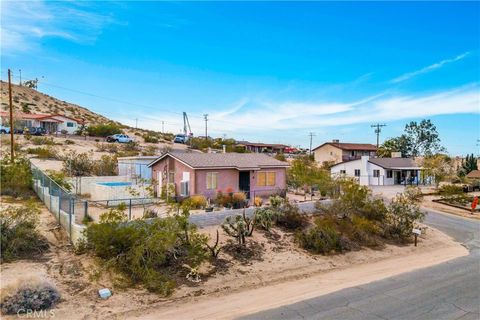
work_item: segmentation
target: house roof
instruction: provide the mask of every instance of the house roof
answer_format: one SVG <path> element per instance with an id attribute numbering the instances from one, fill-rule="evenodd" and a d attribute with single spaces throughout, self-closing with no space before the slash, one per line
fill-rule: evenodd
<path id="1" fill-rule="evenodd" d="M 150 167 L 165 157 L 170 156 L 175 159 L 194 169 L 198 169 L 231 168 L 241 170 L 249 170 L 265 168 L 271 168 L 288 167 L 289 164 L 263 154 L 253 153 L 202 153 L 180 152 L 169 152 L 159 157 L 148 165 Z"/>
<path id="2" fill-rule="evenodd" d="M 61 120 L 55 119 L 56 116 L 61 117 L 63 117 L 67 119 L 73 120 L 79 123 L 82 123 L 82 121 L 68 116 L 57 114 L 39 114 L 19 113 L 14 113 L 14 115 L 18 117 L 18 116 L 22 119 L 39 120 L 50 119 L 56 122 L 62 122 Z M 1 117 L 5 117 L 9 116 L 9 112 L 2 111 L 0 114 Z"/>
<path id="3" fill-rule="evenodd" d="M 376 146 L 372 144 L 356 143 L 349 143 L 331 142 L 327 142 L 313 149 L 314 150 L 318 149 L 326 145 L 330 145 L 338 148 L 343 150 L 354 151 L 352 150 L 369 151 L 376 151 L 377 147 Z"/>
<path id="4" fill-rule="evenodd" d="M 383 168 L 390 169 L 419 169 L 422 167 L 412 158 L 371 158 L 370 157 L 369 162 L 379 166 Z"/>
<path id="5" fill-rule="evenodd" d="M 266 147 L 281 148 L 285 148 L 289 146 L 282 144 L 276 144 L 258 143 L 246 141 L 236 141 L 237 145 L 241 145 L 259 147 Z"/>
<path id="6" fill-rule="evenodd" d="M 471 178 L 476 179 L 480 178 L 480 170 L 474 170 L 472 171 L 466 175 L 467 178 Z"/>
<path id="7" fill-rule="evenodd" d="M 407 169 L 405 170 L 414 169 L 423 169 L 413 158 L 369 158 L 368 161 L 369 162 L 385 169 Z M 354 160 L 346 161 L 333 165 L 336 166 L 355 161 L 359 162 L 363 160 L 360 159 L 356 159 Z"/>

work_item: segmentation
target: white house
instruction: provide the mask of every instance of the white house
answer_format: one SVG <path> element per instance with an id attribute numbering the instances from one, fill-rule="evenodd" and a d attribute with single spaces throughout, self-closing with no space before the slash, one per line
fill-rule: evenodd
<path id="1" fill-rule="evenodd" d="M 74 134 L 75 132 L 82 123 L 82 121 L 74 118 L 62 115 L 53 114 L 38 114 L 18 113 L 14 113 L 14 119 L 15 127 L 19 129 L 39 127 L 44 128 L 47 132 L 52 134 L 56 133 L 65 132 L 69 134 Z M 8 112 L 0 112 L 0 116 L 2 124 L 6 123 L 8 122 L 9 114 Z"/>
<path id="2" fill-rule="evenodd" d="M 343 162 L 337 164 L 331 167 L 331 174 L 335 176 L 343 175 L 349 177 L 355 177 L 361 185 L 373 185 L 420 184 L 422 180 L 422 167 L 411 158 L 371 158 L 368 156 L 362 156 L 361 159 Z"/>

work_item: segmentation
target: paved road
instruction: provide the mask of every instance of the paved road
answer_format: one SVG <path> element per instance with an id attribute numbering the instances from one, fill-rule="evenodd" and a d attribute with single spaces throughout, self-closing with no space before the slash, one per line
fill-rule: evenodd
<path id="1" fill-rule="evenodd" d="M 469 256 L 458 258 L 442 264 L 363 285 L 342 290 L 337 292 L 243 317 L 242 319 L 338 319 L 344 320 L 353 319 L 375 320 L 380 319 L 445 319 L 480 320 L 480 222 L 436 213 L 429 211 L 426 220 L 427 224 L 448 234 L 466 246 L 470 252 Z"/>

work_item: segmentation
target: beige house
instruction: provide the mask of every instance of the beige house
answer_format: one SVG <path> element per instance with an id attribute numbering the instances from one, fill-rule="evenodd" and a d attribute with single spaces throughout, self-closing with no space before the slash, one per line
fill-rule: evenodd
<path id="1" fill-rule="evenodd" d="M 319 165 L 330 164 L 337 164 L 342 162 L 360 159 L 363 156 L 367 156 L 374 157 L 377 149 L 375 145 L 371 144 L 349 143 L 342 143 L 338 140 L 334 140 L 331 142 L 327 142 L 319 146 L 312 150 L 314 155 L 315 161 L 319 163 Z"/>

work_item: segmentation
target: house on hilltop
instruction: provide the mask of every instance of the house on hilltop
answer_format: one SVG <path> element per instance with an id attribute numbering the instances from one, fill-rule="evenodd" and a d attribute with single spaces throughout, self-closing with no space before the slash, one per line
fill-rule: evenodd
<path id="1" fill-rule="evenodd" d="M 157 195 L 164 193 L 169 185 L 174 186 L 175 196 L 186 197 L 191 195 L 200 194 L 210 199 L 215 198 L 217 191 L 228 192 L 245 192 L 251 200 L 256 196 L 267 197 L 271 195 L 285 192 L 286 186 L 286 170 L 289 164 L 263 154 L 249 153 L 207 153 L 169 152 L 152 161 L 149 165 L 152 169 L 152 176 L 156 181 L 155 187 Z"/>
<path id="2" fill-rule="evenodd" d="M 236 147 L 240 147 L 245 149 L 245 151 L 257 153 L 273 153 L 277 154 L 280 153 L 284 153 L 286 148 L 288 148 L 288 146 L 283 144 L 275 144 L 257 143 L 246 141 L 237 141 Z"/>
<path id="3" fill-rule="evenodd" d="M 36 128 L 40 127 L 44 129 L 49 133 L 56 133 L 65 132 L 69 134 L 74 134 L 77 129 L 78 129 L 79 125 L 83 124 L 83 121 L 78 119 L 62 115 L 54 114 L 41 114 L 19 113 L 14 113 L 14 119 L 15 127 L 19 129 L 28 128 Z M 2 124 L 8 123 L 9 116 L 9 112 L 0 112 L 0 116 Z"/>
<path id="4" fill-rule="evenodd" d="M 321 165 L 326 164 L 337 164 L 342 162 L 360 159 L 363 156 L 368 156 L 372 157 L 376 155 L 377 148 L 374 144 L 352 143 L 344 143 L 337 140 L 332 140 L 332 142 L 327 142 L 317 147 L 312 150 L 314 155 L 315 161 Z"/>

